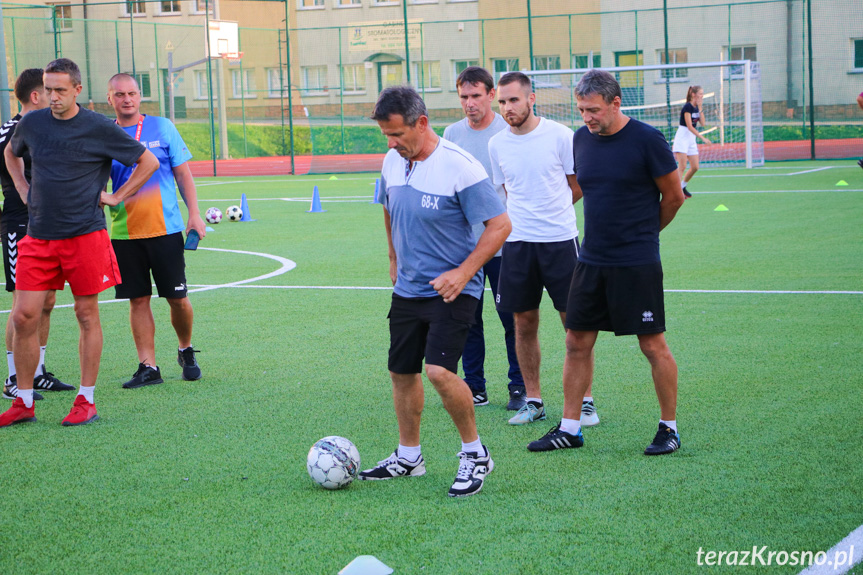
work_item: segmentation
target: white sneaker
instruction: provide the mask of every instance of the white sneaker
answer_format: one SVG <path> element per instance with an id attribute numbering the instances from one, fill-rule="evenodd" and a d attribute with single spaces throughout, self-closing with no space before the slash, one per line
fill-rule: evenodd
<path id="1" fill-rule="evenodd" d="M 494 463 L 487 449 L 483 446 L 484 454 L 472 452 L 461 452 L 457 455 L 460 459 L 460 463 L 456 478 L 448 493 L 449 497 L 461 497 L 473 495 L 477 493 L 482 489 L 485 477 L 494 469 Z"/>
<path id="2" fill-rule="evenodd" d="M 580 425 L 583 427 L 590 427 L 598 425 L 600 421 L 593 401 L 584 401 L 582 404 Z"/>

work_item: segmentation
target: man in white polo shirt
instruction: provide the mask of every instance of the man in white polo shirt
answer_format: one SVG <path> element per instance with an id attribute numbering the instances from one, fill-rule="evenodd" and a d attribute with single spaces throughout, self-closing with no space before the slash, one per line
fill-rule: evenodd
<path id="1" fill-rule="evenodd" d="M 498 310 L 515 314 L 516 349 L 526 389 L 526 403 L 508 423 L 520 425 L 546 418 L 539 380 L 541 357 L 538 335 L 540 302 L 545 287 L 564 322 L 569 289 L 578 254 L 578 232 L 573 204 L 582 197 L 575 179 L 573 156 L 573 131 L 567 127 L 534 114 L 535 95 L 529 78 L 519 71 L 502 75 L 498 83 L 498 98 L 501 114 L 511 127 L 493 136 L 489 143 L 494 183 L 503 185 L 507 194 L 507 209 L 513 229 L 504 246 L 497 298 Z M 581 425 L 586 426 L 599 424 L 590 389 L 583 401 Z"/>

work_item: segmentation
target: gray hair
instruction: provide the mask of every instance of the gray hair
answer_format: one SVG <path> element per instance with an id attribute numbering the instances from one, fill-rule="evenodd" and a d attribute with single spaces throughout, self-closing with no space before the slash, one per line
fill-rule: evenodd
<path id="1" fill-rule="evenodd" d="M 414 126 L 422 115 L 428 117 L 428 113 L 425 103 L 415 89 L 406 85 L 388 87 L 381 92 L 374 108 L 371 119 L 377 121 L 388 121 L 392 115 L 401 115 L 406 126 Z"/>
<path id="2" fill-rule="evenodd" d="M 606 104 L 612 103 L 615 97 L 622 97 L 620 85 L 612 74 L 606 71 L 598 69 L 592 69 L 586 73 L 579 81 L 575 88 L 575 94 L 577 98 L 584 98 L 596 94 L 601 95 Z"/>

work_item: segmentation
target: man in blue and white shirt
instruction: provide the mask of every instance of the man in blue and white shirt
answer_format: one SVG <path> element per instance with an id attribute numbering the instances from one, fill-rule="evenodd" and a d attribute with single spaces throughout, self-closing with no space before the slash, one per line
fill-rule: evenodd
<path id="1" fill-rule="evenodd" d="M 477 434 L 472 394 L 466 383 L 455 373 L 483 286 L 480 268 L 500 249 L 511 229 L 508 216 L 482 165 L 458 146 L 438 137 L 430 126 L 426 106 L 415 90 L 407 86 L 394 86 L 382 91 L 371 118 L 377 121 L 391 148 L 384 160 L 382 172 L 382 198 L 389 249 L 390 277 L 395 287 L 389 316 L 391 341 L 388 362 L 399 429 L 399 445 L 396 452 L 375 467 L 361 472 L 360 479 L 377 480 L 423 475 L 426 470 L 420 447 L 420 422 L 424 399 L 421 371 L 424 358 L 426 373 L 461 435 L 460 466 L 449 496 L 468 496 L 479 492 L 494 463 Z M 485 231 L 475 239 L 472 226 L 484 222 Z"/>

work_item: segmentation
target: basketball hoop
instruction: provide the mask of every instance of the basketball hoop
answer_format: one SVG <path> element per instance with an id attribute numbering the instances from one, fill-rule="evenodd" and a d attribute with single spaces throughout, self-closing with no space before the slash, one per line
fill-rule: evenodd
<path id="1" fill-rule="evenodd" d="M 219 58 L 227 60 L 229 64 L 237 65 L 241 63 L 244 53 L 245 52 L 230 52 L 220 53 Z"/>

